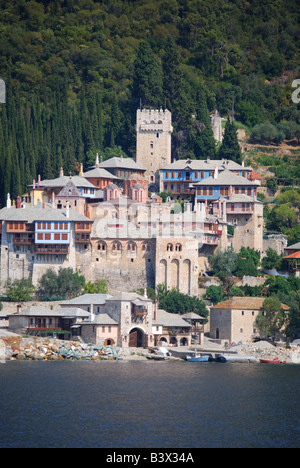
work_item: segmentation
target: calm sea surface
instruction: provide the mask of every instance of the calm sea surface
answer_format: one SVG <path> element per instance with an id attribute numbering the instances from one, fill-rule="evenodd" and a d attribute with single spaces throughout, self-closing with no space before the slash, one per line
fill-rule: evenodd
<path id="1" fill-rule="evenodd" d="M 177 448 L 300 447 L 300 365 L 280 365 L 201 363 L 140 361 L 120 362 L 93 361 L 25 362 L 10 361 L 0 365 L 0 447 L 101 448 Z"/>

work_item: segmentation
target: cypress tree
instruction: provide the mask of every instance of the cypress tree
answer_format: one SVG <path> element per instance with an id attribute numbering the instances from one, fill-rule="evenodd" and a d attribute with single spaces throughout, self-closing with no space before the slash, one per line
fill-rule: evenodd
<path id="1" fill-rule="evenodd" d="M 102 108 L 102 104 L 100 96 L 100 93 L 97 93 L 96 96 L 95 102 L 96 106 L 96 110 L 97 122 L 98 122 L 97 127 L 98 134 L 96 138 L 95 139 L 96 145 L 99 150 L 103 150 L 104 129 L 103 118 Z"/>
<path id="2" fill-rule="evenodd" d="M 121 125 L 121 115 L 119 110 L 118 101 L 116 94 L 114 93 L 112 101 L 110 116 L 111 117 L 110 128 L 110 142 L 109 147 L 114 147 L 118 142 L 118 136 Z"/>
<path id="3" fill-rule="evenodd" d="M 196 132 L 194 144 L 194 153 L 197 159 L 205 159 L 209 156 L 212 160 L 216 158 L 216 148 L 215 141 L 213 133 L 210 122 L 210 118 L 207 106 L 206 94 L 203 88 L 199 87 L 197 91 L 196 100 L 196 120 L 194 123 L 196 128 Z"/>
<path id="4" fill-rule="evenodd" d="M 132 91 L 132 97 L 138 106 L 141 99 L 142 105 L 147 105 L 157 107 L 162 105 L 162 75 L 161 66 L 159 61 L 153 52 L 148 42 L 143 40 L 140 44 L 134 64 L 134 69 Z"/>
<path id="5" fill-rule="evenodd" d="M 226 123 L 225 130 L 223 140 L 219 150 L 219 159 L 226 159 L 234 161 L 240 164 L 242 160 L 241 150 L 238 142 L 236 129 L 234 122 L 230 122 L 229 116 Z"/>
<path id="6" fill-rule="evenodd" d="M 186 82 L 184 79 L 180 66 L 180 61 L 178 51 L 175 43 L 172 37 L 169 37 L 166 42 L 165 53 L 162 60 L 163 74 L 163 86 L 166 106 L 172 113 L 172 119 L 177 130 L 189 128 L 191 127 L 192 123 L 191 115 L 192 113 L 190 100 L 188 98 L 188 92 L 186 88 Z"/>

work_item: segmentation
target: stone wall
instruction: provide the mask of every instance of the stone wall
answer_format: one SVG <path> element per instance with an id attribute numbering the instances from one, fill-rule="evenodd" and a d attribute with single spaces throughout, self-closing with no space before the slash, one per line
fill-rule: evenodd
<path id="1" fill-rule="evenodd" d="M 76 248 L 76 263 L 78 272 L 84 275 L 87 281 L 95 282 L 101 279 L 106 279 L 111 294 L 122 291 L 131 291 L 148 286 L 155 287 L 155 243 L 150 239 L 137 239 L 130 241 L 127 239 L 97 239 L 88 244 L 87 246 L 78 244 Z"/>
<path id="2" fill-rule="evenodd" d="M 138 108 L 137 113 L 136 126 L 137 134 L 136 157 L 137 164 L 147 169 L 145 175 L 150 183 L 159 183 L 159 169 L 162 167 L 171 163 L 171 136 L 173 129 L 171 123 L 171 113 L 167 110 L 153 110 L 147 109 L 139 110 Z"/>

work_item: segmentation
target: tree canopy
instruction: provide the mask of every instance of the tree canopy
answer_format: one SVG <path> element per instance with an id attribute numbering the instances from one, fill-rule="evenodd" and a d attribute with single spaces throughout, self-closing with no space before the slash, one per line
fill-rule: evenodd
<path id="1" fill-rule="evenodd" d="M 232 126 L 228 125 L 228 130 L 221 153 L 214 156 L 214 147 L 207 116 L 217 109 L 225 117 L 231 114 L 234 101 L 234 117 L 252 128 L 264 124 L 259 130 L 265 139 L 293 136 L 299 140 L 299 106 L 291 101 L 291 84 L 298 71 L 300 38 L 299 29 L 299 10 L 296 0 L 280 0 L 266 4 L 257 0 L 250 2 L 219 0 L 212 4 L 198 0 L 140 0 L 136 2 L 85 0 L 22 0 L 15 2 L 1 0 L 0 35 L 1 47 L 0 76 L 6 83 L 6 104 L 0 104 L 0 204 L 5 204 L 6 193 L 10 192 L 12 199 L 25 191 L 39 173 L 42 178 L 56 177 L 62 165 L 66 173 L 78 174 L 80 162 L 88 166 L 97 152 L 118 148 L 131 157 L 135 157 L 135 126 L 136 110 L 140 104 L 171 109 L 174 129 L 172 144 L 172 156 L 183 158 L 203 158 L 205 149 L 210 157 L 240 158 Z M 276 126 L 276 135 L 265 133 Z"/>
<path id="2" fill-rule="evenodd" d="M 175 288 L 167 291 L 164 287 L 160 287 L 158 297 L 159 304 L 159 308 L 163 309 L 170 313 L 180 314 L 181 315 L 186 313 L 193 312 L 205 318 L 208 316 L 208 310 L 204 302 L 195 296 L 191 296 L 180 292 Z"/>

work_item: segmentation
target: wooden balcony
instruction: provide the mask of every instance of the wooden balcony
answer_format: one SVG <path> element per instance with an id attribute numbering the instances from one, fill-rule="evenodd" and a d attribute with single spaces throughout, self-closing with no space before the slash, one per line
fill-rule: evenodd
<path id="1" fill-rule="evenodd" d="M 132 313 L 136 316 L 146 316 L 148 314 L 148 310 L 147 307 L 133 305 L 132 308 Z"/>
<path id="2" fill-rule="evenodd" d="M 216 245 L 218 245 L 220 242 L 220 238 L 219 236 L 211 235 L 204 235 L 201 240 L 202 240 L 203 244 Z"/>
<path id="3" fill-rule="evenodd" d="M 35 250 L 37 254 L 58 254 L 67 255 L 69 252 L 69 246 L 67 245 L 52 245 L 50 244 L 46 245 L 40 244 L 42 245 L 36 244 L 35 245 Z"/>
<path id="4" fill-rule="evenodd" d="M 33 243 L 34 241 L 34 234 L 14 234 L 13 241 L 14 244 L 20 244 L 25 245 L 25 244 L 29 245 Z"/>
<path id="5" fill-rule="evenodd" d="M 76 222 L 75 225 L 75 233 L 91 233 L 92 229 L 92 223 L 84 222 L 86 223 Z"/>
<path id="6" fill-rule="evenodd" d="M 236 207 L 231 207 L 229 202 L 226 207 L 226 210 L 227 214 L 252 214 L 253 212 L 253 207 L 252 205 L 239 207 L 235 206 Z"/>
<path id="7" fill-rule="evenodd" d="M 189 327 L 185 329 L 186 328 L 178 329 L 170 327 L 163 327 L 163 334 L 171 336 L 178 336 L 182 335 L 185 336 L 190 335 L 190 329 Z"/>
<path id="8" fill-rule="evenodd" d="M 80 242 L 85 243 L 90 241 L 90 233 L 84 232 L 78 233 L 80 232 L 76 232 L 75 235 L 75 242 Z"/>

